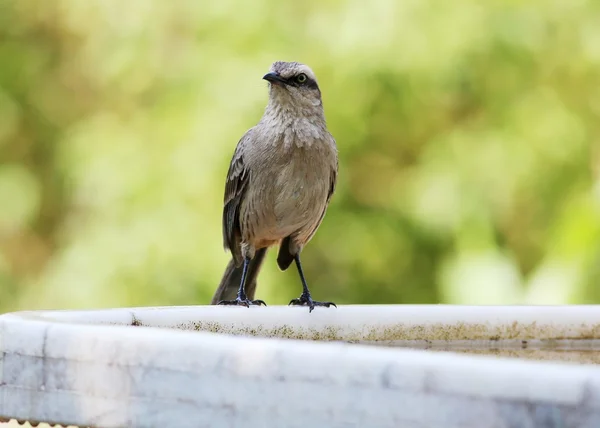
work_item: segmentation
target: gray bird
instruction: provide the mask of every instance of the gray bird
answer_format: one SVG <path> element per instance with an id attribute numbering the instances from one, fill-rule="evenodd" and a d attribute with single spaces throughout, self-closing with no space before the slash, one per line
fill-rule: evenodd
<path id="1" fill-rule="evenodd" d="M 337 306 L 332 302 L 320 302 L 313 300 L 305 279 L 300 258 L 301 251 L 314 235 L 322 221 L 336 185 L 338 166 L 337 148 L 333 137 L 327 129 L 320 90 L 313 72 L 308 66 L 295 62 L 278 62 L 272 64 L 269 72 L 262 77 L 269 82 L 269 101 L 262 117 L 258 124 L 246 132 L 237 145 L 227 174 L 222 222 L 224 247 L 233 254 L 211 303 L 244 306 L 266 304 L 261 300 L 253 300 L 256 287 L 256 279 L 268 248 L 275 245 L 280 245 L 277 261 L 279 268 L 285 271 L 294 260 L 304 289 L 299 298 L 291 300 L 290 305 L 308 305 L 311 313 L 315 306 Z"/>

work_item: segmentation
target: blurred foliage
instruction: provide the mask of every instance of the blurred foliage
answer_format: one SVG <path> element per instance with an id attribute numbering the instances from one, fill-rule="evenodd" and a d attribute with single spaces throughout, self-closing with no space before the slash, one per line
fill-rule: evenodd
<path id="1" fill-rule="evenodd" d="M 370 2 L 328 0 L 235 2 L 231 1 L 0 0 L 0 311 L 16 309 L 207 304 L 230 255 L 222 251 L 221 216 L 224 179 L 236 141 L 259 120 L 267 100 L 266 83 L 260 79 L 274 60 L 296 60 L 309 64 L 318 75 L 329 125 L 340 150 L 340 182 L 324 223 L 302 254 L 314 298 L 346 303 L 600 303 L 600 3 L 591 0 L 565 1 L 456 0 L 452 2 L 375 0 Z M 260 277 L 258 297 L 272 304 L 286 303 L 302 291 L 295 269 L 279 273 L 273 250 Z"/>

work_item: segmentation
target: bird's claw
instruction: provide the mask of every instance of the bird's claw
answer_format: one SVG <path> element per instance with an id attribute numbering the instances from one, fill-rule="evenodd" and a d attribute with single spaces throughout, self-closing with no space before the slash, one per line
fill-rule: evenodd
<path id="1" fill-rule="evenodd" d="M 234 300 L 222 300 L 217 303 L 217 305 L 243 306 L 249 308 L 250 305 L 256 306 L 260 306 L 262 305 L 267 306 L 265 302 L 262 300 L 250 300 L 246 298 L 239 298 L 239 297 Z"/>
<path id="2" fill-rule="evenodd" d="M 298 298 L 292 299 L 288 305 L 301 306 L 309 306 L 309 314 L 316 306 L 324 307 L 328 307 L 333 306 L 337 308 L 337 305 L 333 302 L 324 302 L 314 301 L 310 295 L 303 294 Z"/>

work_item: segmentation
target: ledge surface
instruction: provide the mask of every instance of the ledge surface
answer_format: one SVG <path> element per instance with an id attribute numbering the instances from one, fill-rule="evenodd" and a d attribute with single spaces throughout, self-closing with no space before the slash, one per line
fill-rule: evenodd
<path id="1" fill-rule="evenodd" d="M 56 322 L 145 326 L 228 334 L 326 341 L 371 342 L 388 345 L 433 346 L 437 344 L 467 346 L 479 348 L 487 346 L 491 343 L 524 345 L 523 341 L 534 341 L 550 343 L 553 347 L 560 345 L 569 346 L 569 342 L 578 346 L 597 345 L 600 341 L 600 306 L 465 306 L 443 305 L 350 305 L 337 308 L 318 308 L 310 314 L 305 307 L 272 306 L 268 307 L 228 307 L 206 306 L 136 308 L 85 311 L 54 311 L 22 312 L 5 315 L 28 319 L 35 319 Z"/>
<path id="2" fill-rule="evenodd" d="M 375 427 L 492 428 L 531 426 L 600 427 L 600 370 L 598 366 L 526 361 L 398 348 L 293 340 L 298 338 L 395 344 L 448 343 L 480 349 L 497 342 L 510 344 L 525 340 L 573 348 L 584 342 L 591 352 L 600 338 L 600 310 L 593 306 L 561 307 L 508 307 L 408 306 L 347 306 L 327 310 L 280 307 L 257 308 L 185 307 L 120 309 L 93 311 L 52 311 L 12 313 L 0 317 L 0 417 L 85 426 L 112 427 L 187 426 L 302 427 L 310 426 L 345 427 Z M 250 334 L 264 337 L 242 337 L 215 333 Z M 163 328 L 138 328 L 131 325 Z"/>

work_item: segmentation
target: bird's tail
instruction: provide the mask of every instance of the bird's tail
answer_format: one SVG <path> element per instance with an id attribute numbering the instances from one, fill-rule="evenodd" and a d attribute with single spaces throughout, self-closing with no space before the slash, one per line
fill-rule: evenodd
<path id="1" fill-rule="evenodd" d="M 226 268 L 221 281 L 211 301 L 211 305 L 215 305 L 222 300 L 233 300 L 236 298 L 242 276 L 243 264 L 237 267 L 232 257 Z M 245 290 L 248 300 L 254 300 L 255 293 L 257 285 L 257 277 L 267 252 L 266 248 L 256 251 L 254 258 L 250 262 L 247 274 Z"/>

